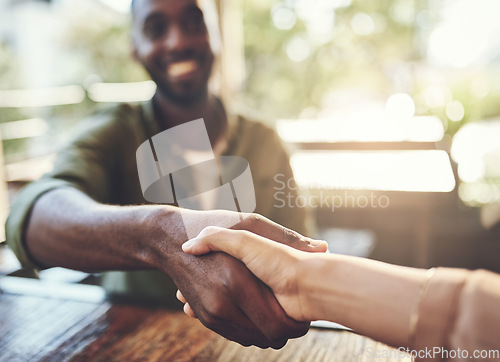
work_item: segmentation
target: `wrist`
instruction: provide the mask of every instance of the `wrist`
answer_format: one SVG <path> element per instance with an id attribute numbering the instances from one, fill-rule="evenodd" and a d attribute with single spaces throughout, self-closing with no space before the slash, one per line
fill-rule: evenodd
<path id="1" fill-rule="evenodd" d="M 183 222 L 179 208 L 171 206 L 156 206 L 143 206 L 141 212 L 141 216 L 137 218 L 138 222 L 137 226 L 139 231 L 138 236 L 141 241 L 138 249 L 136 253 L 136 257 L 153 267 L 165 271 L 166 266 L 169 265 L 173 256 L 182 251 L 181 246 L 187 239 Z"/>
<path id="2" fill-rule="evenodd" d="M 335 311 L 336 307 L 332 304 L 335 300 L 333 293 L 335 293 L 335 287 L 338 283 L 339 268 L 341 268 L 342 260 L 335 260 L 334 256 L 330 254 L 307 254 L 305 258 L 300 262 L 301 266 L 300 271 L 298 274 L 299 296 L 303 307 L 304 315 L 308 320 L 320 320 L 339 321 Z"/>
<path id="3" fill-rule="evenodd" d="M 298 262 L 298 271 L 296 274 L 297 281 L 296 281 L 298 297 L 302 312 L 305 320 L 312 320 L 310 321 L 321 319 L 317 309 L 318 306 L 315 297 L 317 285 L 316 280 L 318 280 L 318 269 L 322 269 L 319 264 L 322 262 L 319 255 L 307 254 Z"/>

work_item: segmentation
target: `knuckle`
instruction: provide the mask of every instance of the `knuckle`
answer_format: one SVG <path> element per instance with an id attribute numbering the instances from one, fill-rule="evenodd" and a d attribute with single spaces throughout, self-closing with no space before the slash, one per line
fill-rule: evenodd
<path id="1" fill-rule="evenodd" d="M 199 235 L 199 237 L 205 237 L 213 234 L 219 231 L 220 231 L 220 229 L 214 226 L 207 226 L 203 228 Z"/>
<path id="2" fill-rule="evenodd" d="M 220 283 L 221 286 L 223 291 L 227 294 L 230 295 L 234 294 L 233 291 L 234 286 L 233 279 L 227 277 L 225 278 L 221 278 Z"/>
<path id="3" fill-rule="evenodd" d="M 302 322 L 297 322 L 287 318 L 283 323 L 279 324 L 272 329 L 268 331 L 267 335 L 270 340 L 278 344 L 284 341 L 284 344 L 289 339 L 297 338 L 303 336 L 308 332 L 309 328 L 309 324 Z"/>
<path id="4" fill-rule="evenodd" d="M 291 333 L 286 326 L 281 326 L 283 327 L 273 329 L 273 330 L 268 331 L 267 336 L 270 340 L 271 341 L 275 344 L 283 340 L 284 338 L 287 339 L 289 338 L 289 334 Z"/>
<path id="5" fill-rule="evenodd" d="M 215 298 L 207 298 L 207 302 L 203 306 L 202 310 L 197 315 L 199 320 L 208 328 L 212 330 L 217 331 L 223 323 L 226 318 L 224 317 L 227 310 L 227 306 L 222 299 L 213 297 Z"/>
<path id="6" fill-rule="evenodd" d="M 284 240 L 287 244 L 295 246 L 297 248 L 301 249 L 307 247 L 309 244 L 305 238 L 300 234 L 290 229 L 286 228 L 283 229 Z"/>
<path id="7" fill-rule="evenodd" d="M 250 226 L 256 226 L 261 224 L 263 220 L 263 217 L 260 215 L 256 213 L 252 213 L 247 219 Z"/>
<path id="8" fill-rule="evenodd" d="M 273 343 L 270 347 L 273 349 L 278 350 L 284 347 L 288 341 L 287 339 L 283 340 L 284 339 L 274 342 Z"/>
<path id="9" fill-rule="evenodd" d="M 209 311 L 205 311 L 199 318 L 199 319 L 205 327 L 210 328 L 208 329 L 214 330 L 218 329 L 219 321 L 217 317 Z"/>
<path id="10" fill-rule="evenodd" d="M 261 220 L 262 220 L 262 216 L 260 214 L 256 213 L 252 213 L 251 216 L 252 219 L 257 222 Z"/>
<path id="11" fill-rule="evenodd" d="M 217 300 L 213 302 L 212 302 L 208 308 L 207 312 L 208 316 L 208 320 L 209 318 L 211 322 L 219 321 L 224 314 L 227 309 L 227 307 L 223 301 Z"/>
<path id="12" fill-rule="evenodd" d="M 265 219 L 262 215 L 255 213 L 246 213 L 248 214 L 243 214 L 243 218 L 239 223 L 235 225 L 232 229 L 239 230 L 248 230 L 252 231 L 256 230 L 266 223 Z"/>
<path id="13" fill-rule="evenodd" d="M 246 230 L 239 230 L 238 232 L 237 230 L 236 236 L 238 241 L 243 241 L 248 238 L 254 234 L 250 231 Z"/>
<path id="14" fill-rule="evenodd" d="M 302 239 L 299 234 L 292 230 L 285 227 L 283 230 L 284 234 L 286 239 L 293 242 L 297 242 L 302 241 Z"/>
<path id="15" fill-rule="evenodd" d="M 289 338 L 298 338 L 303 336 L 308 332 L 309 328 L 309 323 L 302 322 L 300 323 L 296 323 L 297 325 L 293 328 L 290 329 Z"/>

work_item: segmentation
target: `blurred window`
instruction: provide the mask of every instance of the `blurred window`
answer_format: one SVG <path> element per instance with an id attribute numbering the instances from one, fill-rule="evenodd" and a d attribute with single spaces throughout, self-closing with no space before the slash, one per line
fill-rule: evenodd
<path id="1" fill-rule="evenodd" d="M 500 12 L 500 3 L 496 0 L 385 0 L 381 1 L 321 0 L 200 0 L 205 7 L 219 10 L 225 55 L 217 69 L 223 76 L 217 85 L 231 95 L 231 105 L 238 110 L 260 114 L 273 125 L 280 120 L 279 132 L 285 140 L 297 144 L 329 144 L 347 142 L 405 142 L 426 147 L 439 141 L 438 148 L 448 151 L 453 137 L 463 126 L 500 116 L 500 23 L 496 17 Z M 99 103 L 149 99 L 155 88 L 145 73 L 130 57 L 129 22 L 129 0 L 0 1 L 0 119 L 5 158 L 8 164 L 36 156 L 48 155 L 68 139 L 69 130 Z M 481 137 L 491 138 L 492 133 L 465 127 L 455 138 L 459 175 L 465 186 L 461 186 L 460 195 L 471 206 L 496 198 L 500 178 L 495 161 L 498 147 L 487 148 Z M 448 176 L 443 176 L 439 189 L 449 189 Z M 479 142 L 485 152 L 478 154 L 476 147 Z M 207 16 L 213 26 L 217 17 Z"/>

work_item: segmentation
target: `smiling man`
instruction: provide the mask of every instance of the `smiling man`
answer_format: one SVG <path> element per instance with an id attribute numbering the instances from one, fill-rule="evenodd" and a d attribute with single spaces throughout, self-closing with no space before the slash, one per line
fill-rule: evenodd
<path id="1" fill-rule="evenodd" d="M 176 306 L 175 292 L 178 287 L 189 302 L 195 313 L 206 326 L 228 338 L 245 345 L 279 348 L 290 338 L 298 337 L 307 331 L 308 325 L 288 318 L 267 286 L 263 284 L 238 261 L 227 255 L 219 253 L 198 258 L 183 253 L 180 246 L 187 240 L 186 228 L 194 225 L 198 229 L 211 225 L 247 230 L 306 251 L 323 251 L 324 245 L 317 247 L 309 245 L 310 240 L 256 214 L 243 218 L 236 212 L 182 210 L 174 205 L 146 205 L 140 186 L 135 153 L 141 144 L 160 132 L 202 117 L 215 155 L 239 156 L 247 160 L 251 168 L 256 197 L 256 212 L 304 233 L 304 209 L 273 207 L 274 178 L 277 174 L 293 179 L 287 156 L 274 132 L 260 123 L 249 121 L 240 116 L 228 115 L 219 99 L 207 90 L 214 57 L 202 11 L 195 0 L 134 0 L 133 5 L 132 37 L 134 58 L 144 66 L 158 87 L 152 100 L 141 104 L 121 104 L 110 108 L 85 123 L 85 127 L 70 145 L 59 154 L 54 170 L 23 190 L 17 198 L 6 225 L 7 241 L 23 264 L 38 269 L 56 266 L 87 271 L 103 271 L 103 286 L 111 297 L 159 301 L 165 305 Z M 287 194 L 294 194 L 293 183 L 288 182 Z"/>
<path id="2" fill-rule="evenodd" d="M 202 102 L 208 95 L 207 83 L 211 73 L 214 57 L 208 38 L 208 34 L 203 15 L 196 3 L 183 1 L 175 1 L 168 4 L 168 9 L 162 10 L 167 4 L 162 2 L 148 2 L 137 5 L 140 0 L 134 2 L 133 40 L 134 56 L 145 68 L 158 85 L 163 101 L 174 102 L 180 105 L 188 105 Z"/>

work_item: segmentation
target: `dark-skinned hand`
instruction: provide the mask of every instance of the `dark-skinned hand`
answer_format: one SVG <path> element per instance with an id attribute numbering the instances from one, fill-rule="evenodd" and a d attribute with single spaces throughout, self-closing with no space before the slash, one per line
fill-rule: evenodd
<path id="1" fill-rule="evenodd" d="M 298 322 L 288 317 L 281 307 L 270 289 L 258 279 L 239 261 L 225 253 L 213 253 L 202 256 L 195 256 L 184 253 L 179 244 L 169 259 L 169 273 L 181 292 L 180 296 L 188 302 L 193 314 L 208 328 L 225 337 L 246 346 L 255 345 L 261 348 L 273 348 L 278 349 L 284 346 L 288 339 L 300 337 L 308 332 L 309 322 Z M 317 245 L 315 240 L 307 238 L 259 215 L 251 213 L 230 228 L 241 230 L 247 230 L 267 238 L 293 247 L 300 250 L 311 252 L 326 252 L 326 241 Z"/>

